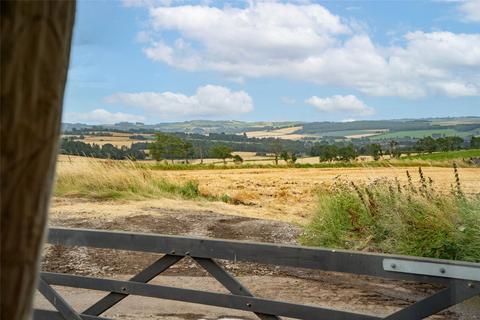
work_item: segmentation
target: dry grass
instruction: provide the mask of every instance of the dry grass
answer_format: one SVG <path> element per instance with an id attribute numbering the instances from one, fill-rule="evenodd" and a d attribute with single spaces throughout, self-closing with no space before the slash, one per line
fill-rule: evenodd
<path id="1" fill-rule="evenodd" d="M 248 191 L 250 197 L 249 201 L 255 205 L 251 210 L 264 209 L 277 219 L 305 223 L 311 215 L 315 206 L 315 189 L 323 185 L 332 183 L 340 178 L 344 178 L 357 182 L 368 182 L 383 177 L 393 179 L 397 177 L 401 183 L 406 183 L 405 169 L 416 170 L 416 168 L 335 168 L 319 169 L 315 168 L 307 169 L 283 168 L 281 169 L 247 169 L 168 171 L 161 172 L 164 176 L 173 181 L 186 181 L 190 179 L 198 181 L 200 190 L 207 190 L 214 194 L 225 193 L 232 197 L 236 197 L 238 193 Z M 425 174 L 435 179 L 438 189 L 449 192 L 450 186 L 454 181 L 451 168 L 439 168 L 432 167 L 424 169 Z M 463 187 L 466 193 L 473 193 L 480 189 L 480 183 L 477 178 L 480 174 L 480 168 L 462 168 L 460 171 Z"/>
<path id="2" fill-rule="evenodd" d="M 141 199 L 174 196 L 182 198 L 199 198 L 203 196 L 199 191 L 197 183 L 191 180 L 180 182 L 172 182 L 157 174 L 153 174 L 151 170 L 145 169 L 130 161 L 115 161 L 109 160 L 105 161 L 90 159 L 87 161 L 82 161 L 60 162 L 57 167 L 56 185 L 54 190 L 55 196 L 72 197 L 77 197 L 97 199 Z"/>
<path id="3" fill-rule="evenodd" d="M 179 185 L 192 181 L 198 182 L 199 194 L 216 196 L 226 194 L 231 198 L 233 203 L 248 204 L 247 206 L 231 206 L 227 211 L 236 212 L 246 216 L 294 222 L 302 224 L 307 223 L 315 210 L 316 196 L 315 190 L 324 185 L 328 185 L 341 178 L 347 179 L 356 183 L 367 183 L 382 177 L 393 179 L 398 178 L 403 185 L 407 182 L 405 170 L 416 171 L 417 168 L 406 168 L 383 167 L 379 168 L 297 168 L 198 170 L 146 170 L 150 179 L 157 180 L 163 179 Z M 100 183 L 105 179 L 113 182 L 117 180 L 122 184 L 130 181 L 142 185 L 140 171 L 127 165 L 111 169 L 108 174 L 100 163 L 109 161 L 101 160 L 94 160 L 84 157 L 60 156 L 58 166 L 59 179 L 77 179 L 79 175 L 78 171 L 85 173 L 81 175 L 82 179 L 86 179 L 86 185 L 91 187 L 92 195 Z M 449 192 L 451 184 L 455 184 L 451 168 L 424 167 L 425 176 L 433 178 L 438 188 L 444 192 Z M 460 168 L 463 189 L 468 195 L 480 191 L 480 168 Z M 73 191 L 63 190 L 63 192 L 57 192 L 57 196 L 72 195 Z M 219 203 L 206 203 L 214 210 L 218 209 Z M 186 205 L 185 199 L 177 203 L 181 209 L 182 201 Z M 161 198 L 166 196 L 160 194 L 154 197 Z"/>

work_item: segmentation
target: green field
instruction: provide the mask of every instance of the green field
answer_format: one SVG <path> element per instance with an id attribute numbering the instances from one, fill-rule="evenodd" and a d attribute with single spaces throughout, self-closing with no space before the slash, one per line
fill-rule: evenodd
<path id="1" fill-rule="evenodd" d="M 469 131 L 457 131 L 453 129 L 433 129 L 431 130 L 416 130 L 402 131 L 390 132 L 371 137 L 371 139 L 395 139 L 408 137 L 413 138 L 422 138 L 427 136 L 431 136 L 435 134 L 449 136 L 455 136 L 464 137 L 478 134 L 477 130 Z"/>
<path id="2" fill-rule="evenodd" d="M 461 159 L 475 157 L 480 157 L 480 149 L 473 149 L 471 150 L 463 150 L 455 151 L 441 152 L 437 152 L 425 154 L 420 154 L 413 156 L 402 157 L 401 159 L 412 160 L 440 161 L 448 160 Z"/>

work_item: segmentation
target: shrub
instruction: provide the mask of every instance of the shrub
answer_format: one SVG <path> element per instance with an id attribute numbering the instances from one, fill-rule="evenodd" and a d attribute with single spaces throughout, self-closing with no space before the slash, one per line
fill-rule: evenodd
<path id="1" fill-rule="evenodd" d="M 425 177 L 419 168 L 419 183 L 413 183 L 410 173 L 407 184 L 402 185 L 396 180 L 380 179 L 371 183 L 358 185 L 344 181 L 338 181 L 331 187 L 322 187 L 318 194 L 318 211 L 300 239 L 303 244 L 348 249 L 409 255 L 480 262 L 480 197 L 477 195 L 467 198 L 462 191 L 457 169 L 455 169 L 455 182 L 450 193 L 446 194 L 436 190 L 433 180 Z"/>

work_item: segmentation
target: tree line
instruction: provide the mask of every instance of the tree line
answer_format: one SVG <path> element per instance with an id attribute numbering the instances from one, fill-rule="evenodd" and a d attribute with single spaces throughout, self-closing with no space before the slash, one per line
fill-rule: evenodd
<path id="1" fill-rule="evenodd" d="M 254 139 L 236 135 L 214 134 L 210 136 L 183 134 L 157 133 L 154 140 L 149 140 L 144 142 L 134 143 L 129 147 L 117 147 L 111 144 L 106 144 L 102 146 L 95 144 L 89 144 L 78 141 L 73 137 L 62 139 L 60 153 L 65 154 L 90 156 L 100 158 L 143 160 L 148 157 L 159 161 L 163 160 L 172 161 L 182 159 L 186 164 L 192 159 L 200 159 L 201 164 L 205 158 L 214 158 L 223 160 L 232 159 L 237 163 L 244 162 L 240 156 L 231 154 L 235 151 L 253 151 L 260 155 L 271 155 L 276 165 L 280 159 L 293 164 L 300 156 L 312 156 L 319 157 L 319 162 L 340 161 L 351 161 L 362 155 L 369 155 L 375 160 L 379 160 L 384 155 L 388 155 L 392 158 L 399 158 L 402 154 L 419 153 L 429 153 L 437 151 L 448 151 L 472 148 L 480 148 L 480 137 L 473 137 L 468 141 L 458 137 L 443 137 L 435 139 L 431 137 L 419 138 L 414 145 L 403 145 L 396 140 L 391 140 L 381 143 L 372 143 L 368 142 L 359 144 L 340 142 L 326 142 L 294 141 L 271 138 L 265 139 Z"/>
<path id="2" fill-rule="evenodd" d="M 102 145 L 85 143 L 81 141 L 77 141 L 71 138 L 62 138 L 60 142 L 60 153 L 68 155 L 89 156 L 89 157 L 120 160 L 126 159 L 137 160 L 141 160 L 146 159 L 147 155 L 144 150 L 148 147 L 146 143 L 134 143 L 129 147 L 125 146 L 117 147 L 109 143 Z"/>

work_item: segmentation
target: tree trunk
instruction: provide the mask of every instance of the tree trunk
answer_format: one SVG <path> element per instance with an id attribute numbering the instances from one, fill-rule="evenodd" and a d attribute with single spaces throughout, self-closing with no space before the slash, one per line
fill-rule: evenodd
<path id="1" fill-rule="evenodd" d="M 71 39 L 75 9 L 75 1 L 1 1 L 1 90 L 0 99 L 2 108 L 1 117 L 1 138 L 2 142 L 1 159 L 1 280 L 0 319 L 29 319 L 31 312 L 33 295 L 35 291 L 40 256 L 45 230 L 59 138 L 63 96 L 69 60 Z"/>

